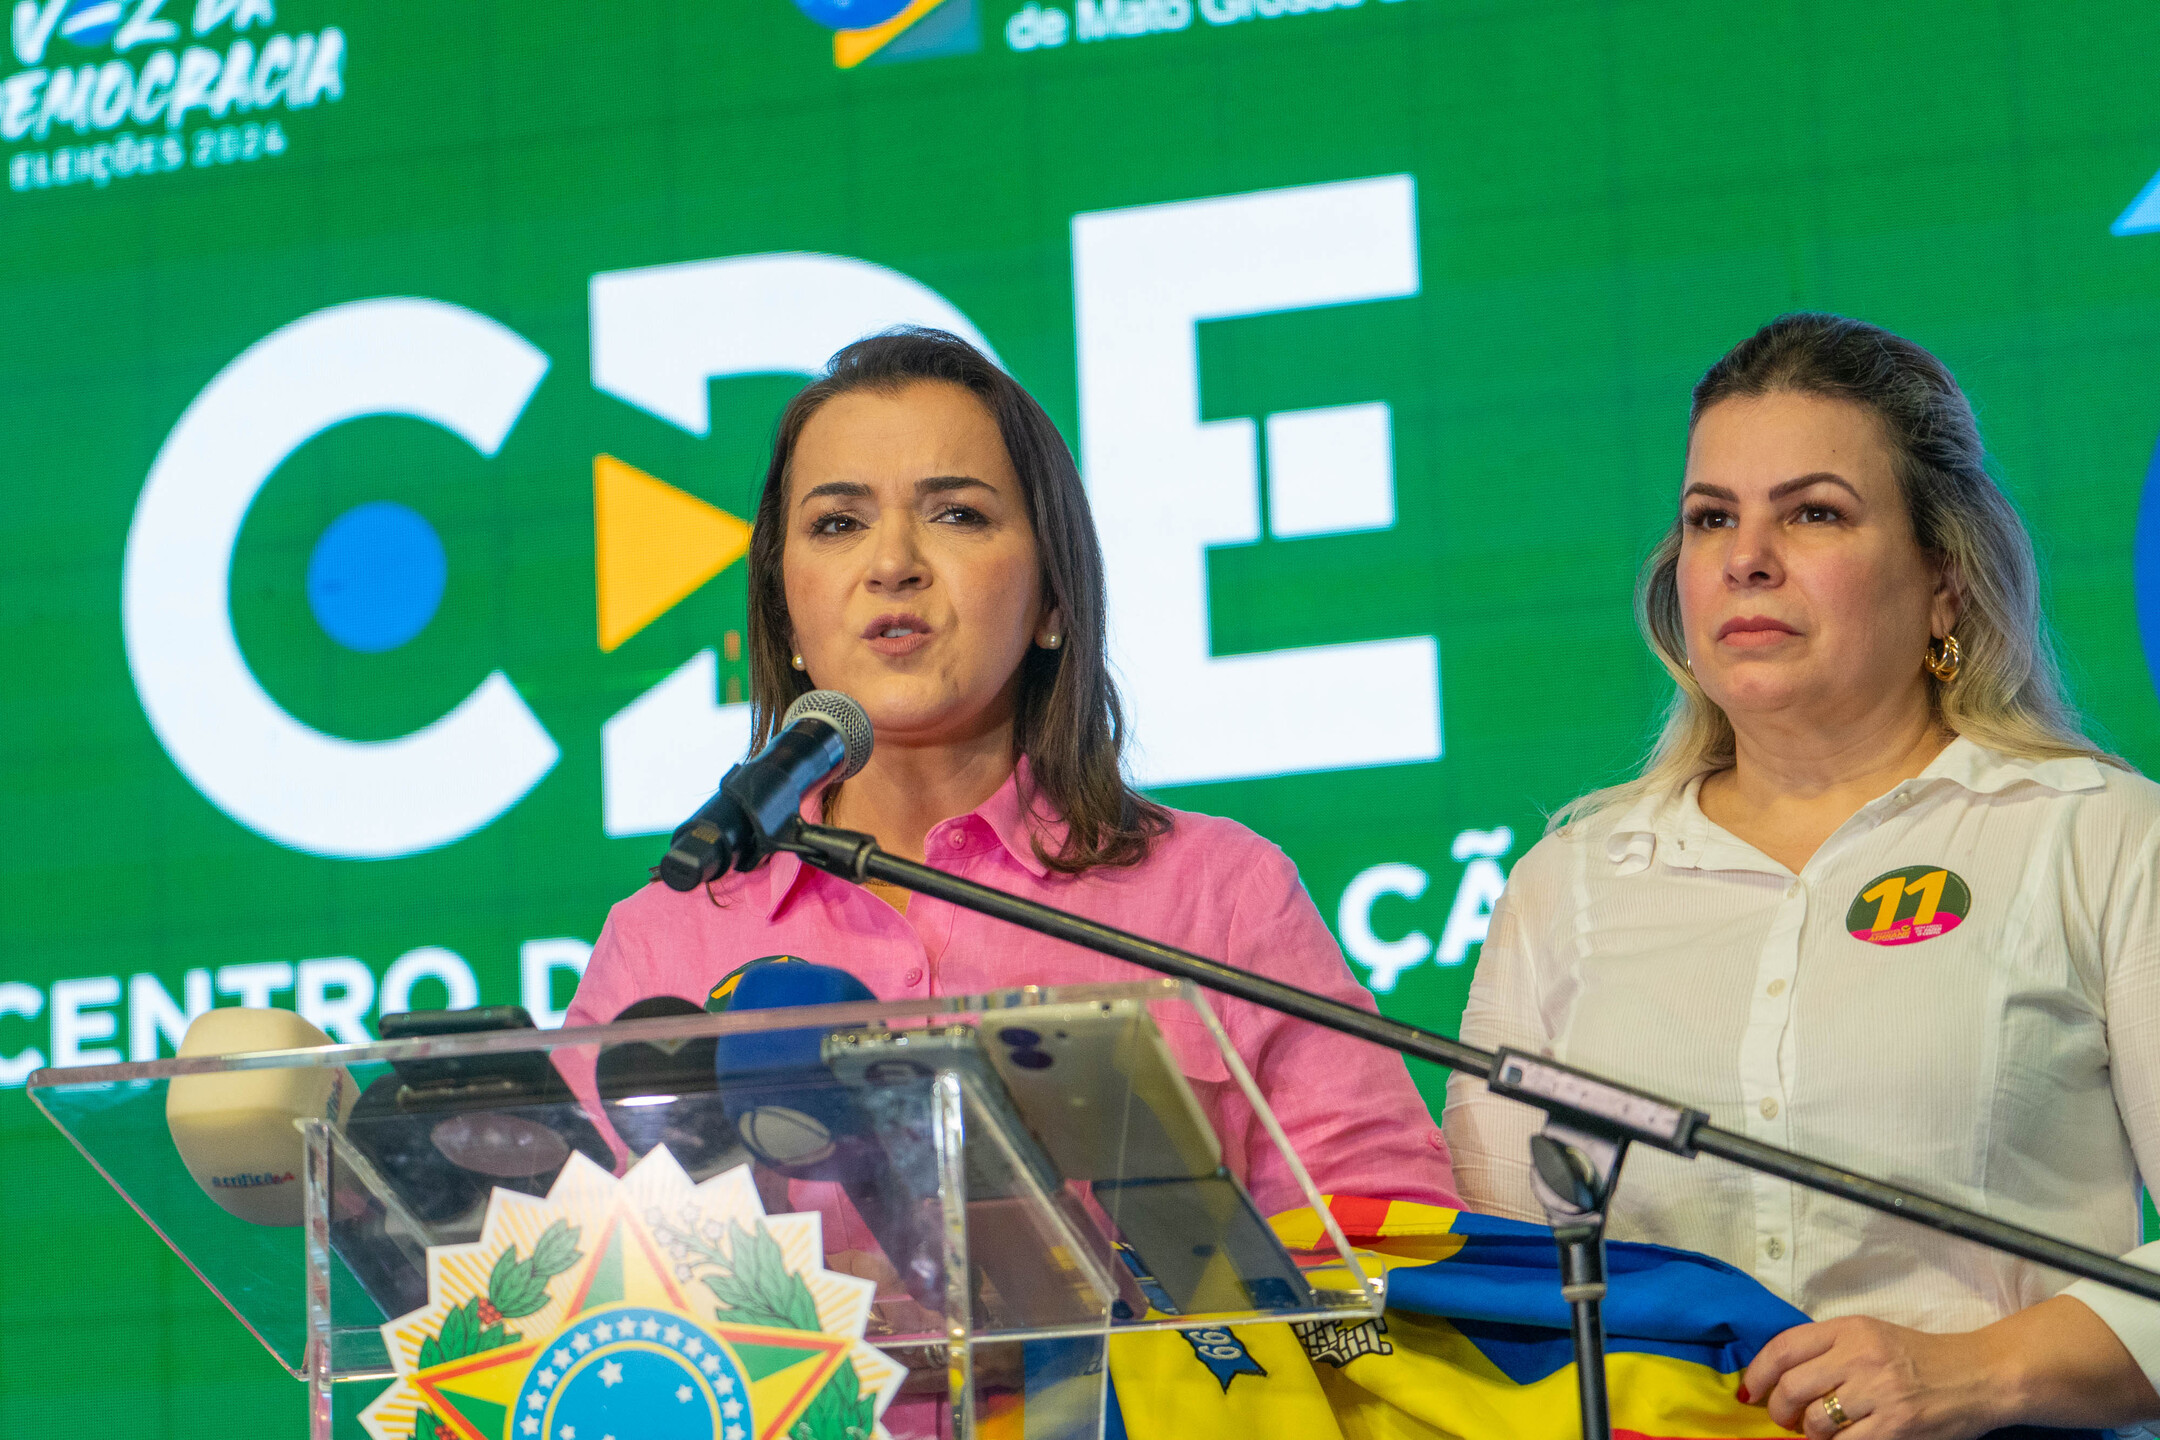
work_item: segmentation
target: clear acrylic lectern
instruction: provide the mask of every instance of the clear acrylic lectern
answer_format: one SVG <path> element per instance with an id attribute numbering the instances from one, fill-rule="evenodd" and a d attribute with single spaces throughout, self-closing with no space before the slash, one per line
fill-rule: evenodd
<path id="1" fill-rule="evenodd" d="M 975 1435 L 979 1424 L 1022 1416 L 1030 1438 L 1101 1435 L 1110 1339 L 1121 1330 L 1365 1319 L 1381 1309 L 1380 1281 L 1364 1274 L 1199 992 L 1167 980 L 913 1001 L 690 1015 L 563 1030 L 520 1029 L 39 1072 L 28 1083 L 35 1102 L 310 1393 L 311 1436 L 328 1437 L 337 1382 L 391 1382 L 360 1414 L 374 1440 L 601 1440 L 605 1434 L 747 1440 Z M 1234 1177 L 1188 1076 L 1239 1087 L 1323 1225 L 1317 1249 L 1286 1249 Z"/>

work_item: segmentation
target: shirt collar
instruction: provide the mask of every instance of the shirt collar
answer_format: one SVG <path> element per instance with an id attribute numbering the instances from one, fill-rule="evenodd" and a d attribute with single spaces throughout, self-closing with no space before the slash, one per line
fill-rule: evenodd
<path id="1" fill-rule="evenodd" d="M 1641 796 L 1615 820 L 1605 840 L 1607 857 L 1623 876 L 1647 869 L 1654 855 L 1673 868 L 1759 868 L 1754 849 L 1737 842 L 1707 819 L 1699 805 L 1700 776 L 1672 791 Z M 2063 793 L 2099 790 L 2107 783 L 2098 763 L 2086 755 L 2035 759 L 2001 754 L 1961 736 L 1954 739 L 1918 776 L 1899 784 L 1864 808 L 1862 813 L 1893 801 L 1896 796 L 1947 783 L 1984 796 L 1999 793 L 2021 783 L 2032 783 Z"/>
<path id="2" fill-rule="evenodd" d="M 1687 833 L 1698 828 L 1688 819 L 1691 811 L 1696 820 L 1702 819 L 1694 797 L 1700 785 L 1700 776 L 1675 791 L 1655 792 L 1640 796 L 1615 821 L 1605 841 L 1607 857 L 1623 876 L 1646 870 L 1662 842 L 1669 864 L 1692 866 L 1691 854 L 1700 855 L 1700 844 L 1691 844 Z"/>
<path id="3" fill-rule="evenodd" d="M 985 830 L 1012 859 L 1036 879 L 1046 878 L 1050 871 L 1036 852 L 1034 841 L 1039 836 L 1045 848 L 1054 854 L 1065 841 L 1067 828 L 1034 786 L 1027 758 L 1023 754 L 999 789 L 972 812 L 933 825 L 928 837 L 934 842 L 956 827 Z M 766 866 L 769 888 L 764 909 L 767 920 L 774 919 L 812 868 L 791 852 L 780 852 Z M 823 788 L 805 797 L 800 812 L 804 820 L 817 824 L 822 816 Z M 929 852 L 933 857 L 941 852 L 933 847 Z"/>
<path id="4" fill-rule="evenodd" d="M 1051 871 L 1036 852 L 1035 842 L 1039 838 L 1045 850 L 1055 854 L 1065 842 L 1068 827 L 1034 785 L 1028 757 L 1020 756 L 1005 783 L 971 814 L 986 824 L 1006 853 L 1036 879 L 1046 878 Z"/>
<path id="5" fill-rule="evenodd" d="M 1985 748 L 1961 736 L 1953 741 L 1915 781 L 1907 782 L 1916 788 L 1933 780 L 1948 780 L 1978 794 L 1996 794 L 2026 780 L 2065 794 L 2105 789 L 2106 779 L 2099 763 L 2084 755 L 2034 759 L 2009 756 Z"/>

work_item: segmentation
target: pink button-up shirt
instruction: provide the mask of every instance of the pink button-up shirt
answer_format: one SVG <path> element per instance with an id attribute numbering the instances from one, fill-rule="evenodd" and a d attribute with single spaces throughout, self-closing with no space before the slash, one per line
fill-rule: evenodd
<path id="1" fill-rule="evenodd" d="M 653 882 L 613 907 L 567 1015 L 568 1025 L 604 1023 L 639 999 L 666 994 L 702 1004 L 715 982 L 752 958 L 783 953 L 850 970 L 883 1000 L 975 993 L 1027 984 L 1054 986 L 1154 978 L 1149 971 L 917 894 L 904 914 L 867 891 L 782 854 L 762 867 L 683 894 Z M 1181 811 L 1142 864 L 1070 876 L 1049 870 L 1037 856 L 1018 795 L 1026 761 L 978 810 L 937 824 L 925 838 L 926 863 L 940 869 L 1371 1010 L 1284 852 L 1234 821 Z M 1225 996 L 1209 1001 L 1319 1191 L 1457 1206 L 1447 1148 L 1398 1055 Z M 1227 1164 L 1247 1185 L 1263 1215 L 1302 1205 L 1295 1184 L 1201 1024 L 1173 1019 L 1164 1025 L 1167 1041 L 1220 1135 Z M 1053 849 L 1063 830 L 1038 810 L 1031 822 Z"/>

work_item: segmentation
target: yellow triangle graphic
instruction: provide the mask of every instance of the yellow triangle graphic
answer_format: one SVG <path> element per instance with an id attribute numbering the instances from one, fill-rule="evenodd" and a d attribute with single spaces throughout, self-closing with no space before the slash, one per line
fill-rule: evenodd
<path id="1" fill-rule="evenodd" d="M 611 652 L 747 552 L 752 527 L 733 515 L 607 454 L 594 459 L 594 485 L 598 635 L 601 650 Z"/>

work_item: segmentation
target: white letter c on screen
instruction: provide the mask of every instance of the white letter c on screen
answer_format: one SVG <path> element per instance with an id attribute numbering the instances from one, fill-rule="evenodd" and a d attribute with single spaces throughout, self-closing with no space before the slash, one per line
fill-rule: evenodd
<path id="1" fill-rule="evenodd" d="M 123 625 L 128 663 L 146 716 L 172 761 L 204 796 L 237 821 L 290 848 L 338 858 L 383 858 L 444 846 L 487 823 L 514 804 L 553 766 L 560 752 L 503 673 L 493 672 L 447 715 L 392 741 L 358 742 L 324 734 L 294 719 L 261 688 L 240 652 L 230 621 L 228 583 L 233 548 L 253 498 L 282 462 L 310 438 L 348 419 L 388 414 L 420 418 L 453 431 L 486 457 L 498 449 L 549 365 L 544 354 L 496 321 L 454 305 L 417 298 L 355 301 L 306 315 L 257 342 L 222 370 L 187 408 L 153 462 L 129 530 L 123 573 Z"/>

